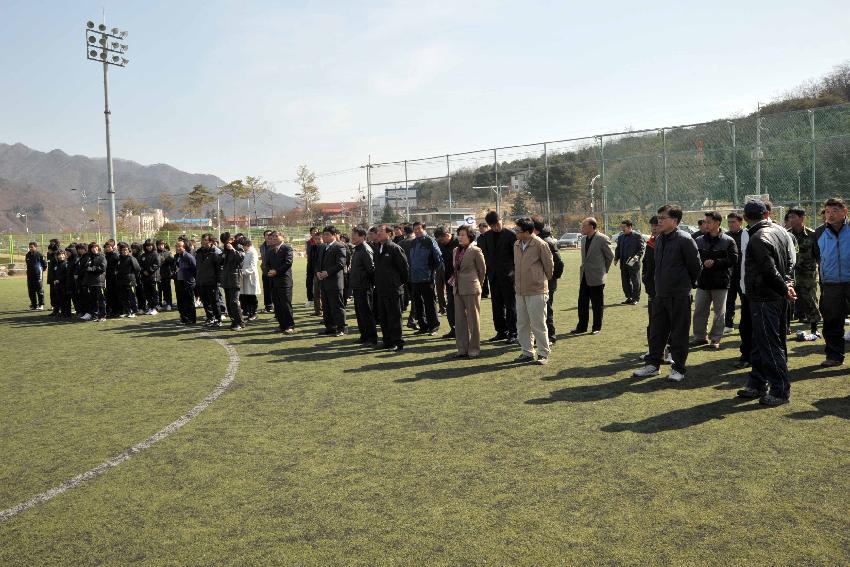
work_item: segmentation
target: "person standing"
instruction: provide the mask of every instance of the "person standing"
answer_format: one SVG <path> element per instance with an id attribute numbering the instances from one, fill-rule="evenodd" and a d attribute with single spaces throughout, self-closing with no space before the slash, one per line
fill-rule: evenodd
<path id="1" fill-rule="evenodd" d="M 734 320 L 737 298 L 741 295 L 740 290 L 741 264 L 743 260 L 742 247 L 741 241 L 743 232 L 743 218 L 741 214 L 737 212 L 732 212 L 727 215 L 727 221 L 728 229 L 725 233 L 734 240 L 738 254 L 736 263 L 732 266 L 730 286 L 727 295 L 724 334 L 733 332 L 734 328 Z"/>
<path id="2" fill-rule="evenodd" d="M 496 333 L 488 342 L 496 342 L 502 340 L 509 344 L 517 344 L 517 314 L 514 281 L 515 272 L 513 263 L 514 259 L 513 246 L 516 240 L 516 235 L 513 231 L 504 229 L 502 220 L 495 211 L 489 211 L 485 217 L 489 229 L 480 239 L 479 244 L 484 254 L 488 275 L 493 321 Z"/>
<path id="3" fill-rule="evenodd" d="M 451 283 L 454 272 L 453 260 L 454 250 L 458 247 L 459 243 L 457 238 L 453 237 L 451 233 L 442 227 L 437 227 L 434 232 L 434 237 L 437 242 L 442 258 L 442 270 L 437 270 L 437 275 L 442 274 L 444 288 L 446 309 L 444 311 L 450 328 L 449 332 L 441 337 L 445 339 L 454 339 L 456 336 L 455 324 L 454 291 Z"/>
<path id="4" fill-rule="evenodd" d="M 58 297 L 54 288 L 58 279 L 54 274 L 57 264 L 56 255 L 58 251 L 62 250 L 59 240 L 54 238 L 49 241 L 46 257 L 47 267 L 47 280 L 49 291 L 49 297 L 51 308 L 51 316 L 59 316 L 61 313 L 61 302 Z"/>
<path id="5" fill-rule="evenodd" d="M 158 286 L 158 302 L 162 311 L 171 311 L 173 307 L 172 282 L 176 269 L 173 257 L 168 244 L 162 240 L 156 240 L 156 246 L 157 252 L 160 257 L 160 280 Z"/>
<path id="6" fill-rule="evenodd" d="M 548 295 L 548 281 L 554 277 L 554 261 L 548 244 L 539 237 L 534 234 L 534 223 L 529 217 L 515 220 L 517 240 L 514 245 L 515 287 L 517 315 L 517 337 L 522 350 L 520 356 L 513 362 L 522 363 L 534 361 L 535 345 L 537 353 L 537 364 L 543 365 L 547 364 L 551 348 L 549 342 L 546 324 L 546 310 Z"/>
<path id="7" fill-rule="evenodd" d="M 478 225 L 478 235 L 476 239 L 476 244 L 480 249 L 481 245 L 481 239 L 484 234 L 489 231 L 489 227 L 486 222 L 480 222 Z M 482 287 L 482 291 L 481 298 L 485 299 L 489 298 L 489 280 L 485 277 Z"/>
<path id="8" fill-rule="evenodd" d="M 645 249 L 645 245 L 642 235 L 634 230 L 632 221 L 627 219 L 621 222 L 621 233 L 617 238 L 614 256 L 614 264 L 620 266 L 621 282 L 626 299 L 621 303 L 633 305 L 639 302 L 641 289 L 640 266 L 640 261 Z"/>
<path id="9" fill-rule="evenodd" d="M 205 232 L 202 236 L 201 246 L 196 251 L 195 255 L 197 272 L 196 279 L 202 304 L 205 312 L 206 326 L 217 328 L 221 326 L 221 311 L 218 299 L 218 284 L 221 267 L 221 251 L 215 244 L 215 240 L 211 234 Z"/>
<path id="10" fill-rule="evenodd" d="M 391 351 L 399 351 L 403 349 L 404 343 L 402 336 L 402 318 L 404 295 L 404 284 L 409 280 L 409 267 L 406 255 L 400 246 L 391 241 L 392 228 L 386 224 L 380 226 L 377 235 L 377 246 L 375 256 L 375 284 L 377 312 L 377 318 L 381 326 L 383 338 L 383 347 Z"/>
<path id="11" fill-rule="evenodd" d="M 105 277 L 106 281 L 105 296 L 106 296 L 107 316 L 114 317 L 121 313 L 121 305 L 117 283 L 117 270 L 120 257 L 113 239 L 109 239 L 104 244 L 104 253 L 107 263 L 107 267 Z"/>
<path id="12" fill-rule="evenodd" d="M 486 282 L 486 266 L 483 253 L 477 245 L 475 231 L 471 226 L 463 225 L 458 228 L 457 235 L 458 246 L 452 249 L 452 271 L 447 281 L 452 291 L 455 327 L 455 338 L 457 349 L 456 357 L 477 358 L 480 354 L 480 307 L 483 283 Z"/>
<path id="13" fill-rule="evenodd" d="M 696 242 L 690 235 L 679 227 L 682 217 L 682 210 L 678 206 L 667 204 L 658 209 L 659 234 L 655 246 L 655 294 L 651 315 L 649 354 L 645 359 L 646 365 L 632 374 L 636 377 L 645 377 L 657 375 L 668 343 L 673 361 L 668 379 L 679 383 L 685 378 L 688 353 L 688 341 L 691 318 L 691 290 L 695 287 L 702 269 L 702 265 Z"/>
<path id="14" fill-rule="evenodd" d="M 354 246 L 349 277 L 349 284 L 353 293 L 354 305 L 359 334 L 358 343 L 377 345 L 378 341 L 374 312 L 374 286 L 375 272 L 374 251 L 366 240 L 367 233 L 365 229 L 357 227 L 352 230 L 351 238 Z"/>
<path id="15" fill-rule="evenodd" d="M 426 232 L 426 225 L 421 222 L 415 222 L 413 226 L 414 238 L 410 247 L 409 257 L 411 298 L 417 320 L 417 334 L 424 334 L 435 335 L 440 326 L 440 322 L 436 306 L 435 281 L 435 273 L 441 268 L 443 261 L 438 245 Z"/>
<path id="16" fill-rule="evenodd" d="M 25 256 L 25 260 L 27 277 L 27 285 L 30 302 L 30 310 L 44 310 L 44 304 L 43 273 L 47 267 L 47 263 L 38 248 L 38 244 L 34 241 L 29 243 L 29 250 Z"/>
<path id="17" fill-rule="evenodd" d="M 68 269 L 67 254 L 57 242 L 57 249 L 54 253 L 52 259 L 55 262 L 53 274 L 53 282 L 54 286 L 53 290 L 55 294 L 56 307 L 58 311 L 56 313 L 57 317 L 63 319 L 70 319 L 71 315 L 71 303 L 70 298 L 66 292 L 66 288 L 68 280 Z"/>
<path id="18" fill-rule="evenodd" d="M 241 247 L 228 232 L 224 232 L 220 239 L 224 247 L 221 260 L 221 267 L 219 275 L 219 283 L 224 292 L 228 316 L 231 321 L 230 330 L 238 331 L 243 329 L 243 319 L 238 299 L 241 282 L 241 273 L 244 260 L 244 254 Z"/>
<path id="19" fill-rule="evenodd" d="M 767 209 L 761 201 L 749 201 L 744 208 L 744 217 L 747 223 L 748 241 L 744 262 L 745 268 L 745 289 L 749 302 L 753 327 L 759 331 L 753 333 L 753 345 L 751 353 L 751 369 L 746 386 L 737 392 L 737 396 L 748 399 L 760 398 L 761 405 L 776 406 L 789 402 L 790 382 L 787 365 L 786 330 L 787 302 L 796 297 L 791 277 L 790 252 L 784 228 L 769 221 L 765 216 Z"/>
<path id="20" fill-rule="evenodd" d="M 593 218 L 588 216 L 582 223 L 580 229 L 583 236 L 580 247 L 581 252 L 580 281 L 578 304 L 578 324 L 571 334 L 578 334 L 588 332 L 589 310 L 592 304 L 593 320 L 591 332 L 595 335 L 599 334 L 602 328 L 604 305 L 604 289 L 608 272 L 613 261 L 614 255 L 610 247 L 610 239 L 605 235 L 597 231 L 597 221 Z"/>
<path id="21" fill-rule="evenodd" d="M 292 303 L 293 282 L 292 267 L 294 256 L 292 248 L 284 242 L 284 237 L 282 233 L 276 230 L 271 232 L 268 239 L 269 245 L 264 261 L 268 264 L 268 273 L 275 316 L 278 323 L 280 332 L 289 335 L 294 334 L 294 319 Z M 319 302 L 319 297 L 314 295 L 314 302 Z"/>
<path id="22" fill-rule="evenodd" d="M 314 316 L 321 316 L 323 311 L 321 288 L 321 282 L 316 275 L 321 256 L 324 252 L 327 245 L 323 242 L 322 233 L 317 230 L 316 234 L 312 236 L 313 245 L 310 250 L 311 258 L 308 258 L 308 263 L 312 262 L 313 274 L 312 279 L 313 293 L 312 291 L 313 299 L 312 307 Z"/>
<path id="23" fill-rule="evenodd" d="M 305 288 L 306 288 L 307 300 L 305 304 L 305 308 L 312 308 L 314 305 L 314 282 L 316 269 L 315 262 L 317 257 L 316 248 L 318 246 L 317 239 L 320 235 L 318 227 L 312 225 L 309 229 L 309 236 L 305 244 L 305 256 L 307 260 Z"/>
<path id="24" fill-rule="evenodd" d="M 829 367 L 843 365 L 845 353 L 844 321 L 847 316 L 850 299 L 850 226 L 848 225 L 847 208 L 843 200 L 838 198 L 830 198 L 825 203 L 825 223 L 816 229 L 813 249 L 814 255 L 818 262 L 821 286 L 821 309 L 823 317 L 823 333 L 826 344 L 825 349 L 826 358 L 820 366 Z"/>
<path id="25" fill-rule="evenodd" d="M 136 285 L 140 285 L 140 280 L 141 268 L 136 257 L 131 254 L 131 249 L 127 243 L 122 242 L 118 244 L 119 258 L 116 279 L 117 277 L 118 294 L 121 305 L 121 309 L 119 317 L 135 318 L 138 310 L 138 306 L 137 297 L 134 289 Z"/>
<path id="26" fill-rule="evenodd" d="M 653 304 L 655 297 L 655 248 L 658 237 L 660 233 L 659 224 L 657 216 L 652 216 L 649 220 L 651 231 L 650 237 L 646 243 L 645 251 L 642 261 L 642 282 L 648 298 L 647 309 L 647 317 L 646 338 L 648 346 L 651 333 L 652 315 Z M 665 354 L 663 362 L 670 363 L 671 359 L 669 353 L 669 349 L 665 349 Z M 649 352 L 639 357 L 645 361 L 649 356 Z"/>
<path id="27" fill-rule="evenodd" d="M 263 233 L 263 240 L 258 249 L 259 259 L 262 278 L 263 302 L 263 312 L 268 313 L 273 311 L 272 288 L 268 274 L 268 267 L 266 258 L 266 254 L 271 245 L 270 242 L 270 235 L 273 230 L 265 230 Z M 312 299 L 312 280 L 308 284 L 310 288 L 308 294 L 308 298 Z M 309 255 L 308 257 L 308 274 L 309 272 Z M 309 275 L 312 279 L 312 274 Z"/>
<path id="28" fill-rule="evenodd" d="M 160 275 L 161 259 L 155 248 L 154 242 L 150 239 L 146 239 L 143 245 L 143 252 L 141 256 L 140 264 L 142 271 L 142 282 L 144 289 L 145 304 L 139 307 L 146 310 L 145 314 L 150 315 L 156 315 L 158 304 L 158 284 L 160 280 Z"/>
<path id="29" fill-rule="evenodd" d="M 241 272 L 240 293 L 240 305 L 246 321 L 254 321 L 258 319 L 259 296 L 263 291 L 257 249 L 249 239 L 243 238 L 241 243 L 244 255 L 243 264 Z"/>
<path id="30" fill-rule="evenodd" d="M 416 311 L 416 303 L 412 301 L 412 291 L 410 278 L 408 278 L 405 284 L 403 303 L 403 310 L 409 310 L 406 326 L 415 330 L 418 328 L 416 322 L 419 317 Z M 397 234 L 393 241 L 401 247 L 407 257 L 408 265 L 410 265 L 410 250 L 415 236 L 413 232 L 413 226 L 408 224 L 396 228 L 401 231 L 401 235 Z"/>
<path id="31" fill-rule="evenodd" d="M 695 346 L 709 344 L 714 351 L 720 348 L 720 343 L 724 330 L 727 293 L 730 286 L 732 269 L 738 262 L 738 253 L 734 240 L 721 230 L 722 215 L 716 211 L 706 212 L 703 225 L 705 232 L 696 239 L 702 267 L 697 286 L 693 317 L 693 339 L 690 345 Z M 709 313 L 713 306 L 714 316 L 710 332 L 707 331 Z"/>
<path id="32" fill-rule="evenodd" d="M 810 331 L 811 335 L 817 335 L 821 317 L 817 301 L 817 273 L 818 263 L 814 255 L 815 237 L 815 231 L 805 225 L 805 210 L 793 208 L 787 212 L 791 235 L 796 239 L 798 249 L 796 262 L 794 266 L 794 287 L 797 299 L 801 306 L 802 319 L 810 325 Z"/>
<path id="33" fill-rule="evenodd" d="M 91 320 L 101 322 L 106 321 L 106 302 L 104 292 L 106 281 L 105 275 L 107 267 L 107 260 L 101 252 L 100 245 L 92 241 L 89 246 L 84 265 L 84 282 L 83 284 L 89 295 L 89 300 L 88 304 L 90 309 L 87 320 Z"/>
<path id="34" fill-rule="evenodd" d="M 325 245 L 319 256 L 316 275 L 321 283 L 322 312 L 325 329 L 318 334 L 323 335 L 344 336 L 346 324 L 345 317 L 345 308 L 343 295 L 344 289 L 344 272 L 346 265 L 346 247 L 337 238 L 339 231 L 335 226 L 326 226 L 322 232 L 322 239 Z"/>
<path id="35" fill-rule="evenodd" d="M 185 325 L 196 325 L 196 308 L 194 304 L 194 290 L 197 271 L 195 258 L 186 249 L 185 241 L 177 240 L 175 247 L 175 253 L 173 260 L 176 269 L 175 278 L 175 287 L 177 306 L 181 322 Z"/>
<path id="36" fill-rule="evenodd" d="M 553 275 L 548 284 L 548 293 L 546 323 L 550 346 L 555 344 L 557 340 L 556 329 L 554 323 L 554 316 L 553 303 L 555 291 L 557 290 L 557 280 L 561 278 L 564 268 L 564 264 L 557 246 L 557 242 L 552 235 L 549 229 L 545 225 L 544 218 L 540 215 L 533 215 L 531 218 L 534 223 L 534 233 L 546 242 L 553 256 L 554 268 Z"/>

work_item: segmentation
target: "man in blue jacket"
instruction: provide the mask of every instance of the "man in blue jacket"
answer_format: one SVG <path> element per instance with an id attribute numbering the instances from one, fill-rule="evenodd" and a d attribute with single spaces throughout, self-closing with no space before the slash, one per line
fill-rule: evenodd
<path id="1" fill-rule="evenodd" d="M 413 226 L 414 238 L 409 251 L 410 269 L 410 276 L 412 300 L 416 307 L 414 311 L 417 318 L 417 334 L 425 334 L 434 335 L 439 328 L 440 323 L 436 308 L 435 272 L 443 266 L 443 258 L 436 241 L 427 235 L 425 223 L 415 222 Z"/>
<path id="2" fill-rule="evenodd" d="M 850 301 L 850 228 L 847 217 L 847 208 L 843 200 L 838 198 L 831 198 L 826 201 L 825 206 L 826 223 L 816 229 L 813 253 L 818 262 L 821 286 L 821 311 L 823 319 L 823 334 L 826 344 L 825 350 L 826 358 L 821 364 L 824 368 L 843 364 L 845 351 L 844 334 L 844 321 L 848 313 L 848 301 Z"/>
<path id="3" fill-rule="evenodd" d="M 621 282 L 626 299 L 621 303 L 633 305 L 639 302 L 641 289 L 640 266 L 640 260 L 645 248 L 645 244 L 641 234 L 633 230 L 633 222 L 627 219 L 621 222 L 622 233 L 617 237 L 614 259 L 615 266 L 619 263 L 621 275 Z"/>
<path id="4" fill-rule="evenodd" d="M 29 310 L 44 310 L 44 305 L 43 272 L 47 268 L 47 264 L 43 256 L 39 250 L 37 242 L 30 242 L 28 251 L 25 257 L 28 291 L 31 304 Z"/>

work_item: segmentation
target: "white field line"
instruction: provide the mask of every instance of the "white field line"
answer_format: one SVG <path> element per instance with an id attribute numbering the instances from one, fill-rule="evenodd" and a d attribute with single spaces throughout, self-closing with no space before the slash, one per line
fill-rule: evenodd
<path id="1" fill-rule="evenodd" d="M 39 504 L 46 502 L 70 489 L 74 488 L 105 473 L 167 437 L 188 423 L 220 397 L 229 387 L 235 378 L 239 363 L 239 357 L 235 349 L 223 339 L 217 338 L 211 339 L 224 348 L 228 355 L 228 366 L 223 378 L 216 388 L 191 410 L 153 435 L 112 458 L 85 472 L 63 482 L 57 486 L 35 496 L 11 508 L 0 512 L 0 523 L 5 521 Z"/>

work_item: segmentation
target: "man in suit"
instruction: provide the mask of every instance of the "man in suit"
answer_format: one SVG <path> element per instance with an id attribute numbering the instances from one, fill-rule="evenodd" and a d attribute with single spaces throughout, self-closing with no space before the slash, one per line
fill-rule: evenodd
<path id="1" fill-rule="evenodd" d="M 580 285 L 578 303 L 578 323 L 576 328 L 572 330 L 571 334 L 587 333 L 590 307 L 592 305 L 593 317 L 592 334 L 597 335 L 601 331 L 604 305 L 604 289 L 609 269 L 613 261 L 614 255 L 610 247 L 610 239 L 605 235 L 597 231 L 597 222 L 593 217 L 588 217 L 582 222 L 580 231 L 584 237 L 581 243 Z"/>
<path id="2" fill-rule="evenodd" d="M 282 233 L 278 231 L 271 231 L 267 241 L 269 245 L 262 260 L 263 265 L 268 267 L 267 276 L 270 284 L 274 313 L 279 325 L 280 332 L 287 334 L 294 334 L 294 320 L 292 302 L 293 281 L 292 274 L 293 252 L 292 248 L 284 243 L 284 238 Z"/>
<path id="3" fill-rule="evenodd" d="M 344 275 L 346 267 L 347 248 L 337 238 L 339 231 L 335 226 L 326 226 L 322 232 L 322 240 L 325 246 L 319 253 L 316 277 L 320 280 L 323 320 L 326 329 L 318 334 L 323 335 L 344 336 L 346 324 L 345 318 L 344 289 Z"/>
<path id="4" fill-rule="evenodd" d="M 494 211 L 489 211 L 485 217 L 490 230 L 481 236 L 479 240 L 479 246 L 484 254 L 489 282 L 490 296 L 492 307 L 494 326 L 497 334 L 487 341 L 492 342 L 503 340 L 508 344 L 517 344 L 516 313 L 516 298 L 514 290 L 514 261 L 513 246 L 517 236 L 513 231 L 504 229 L 501 217 Z"/>
<path id="5" fill-rule="evenodd" d="M 634 231 L 632 221 L 627 219 L 622 221 L 621 226 L 622 232 L 617 238 L 614 260 L 615 265 L 619 263 L 620 267 L 622 287 L 626 298 L 623 304 L 636 305 L 639 301 L 641 289 L 640 268 L 640 260 L 646 246 L 640 233 Z"/>
<path id="6" fill-rule="evenodd" d="M 357 342 L 361 344 L 367 344 L 377 345 L 377 332 L 374 314 L 374 284 L 375 272 L 374 253 L 372 248 L 366 241 L 367 233 L 365 229 L 357 227 L 352 230 L 351 238 L 354 246 L 349 276 L 349 284 L 353 293 L 355 312 L 360 335 Z"/>
<path id="7" fill-rule="evenodd" d="M 382 330 L 384 347 L 392 351 L 402 350 L 404 343 L 402 336 L 402 312 L 404 292 L 404 284 L 409 280 L 409 267 L 406 254 L 399 246 L 391 241 L 392 229 L 389 225 L 383 225 L 378 228 L 375 256 L 375 283 L 377 314 Z"/>

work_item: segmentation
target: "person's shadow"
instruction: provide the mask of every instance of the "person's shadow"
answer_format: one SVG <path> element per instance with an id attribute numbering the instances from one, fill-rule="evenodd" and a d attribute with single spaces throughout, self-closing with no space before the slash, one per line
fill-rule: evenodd
<path id="1" fill-rule="evenodd" d="M 805 420 L 817 419 L 828 416 L 833 416 L 845 419 L 850 419 L 850 395 L 840 398 L 827 398 L 816 401 L 812 405 L 817 409 L 813 410 L 796 412 L 785 416 L 792 419 Z"/>
<path id="2" fill-rule="evenodd" d="M 634 422 L 615 422 L 601 428 L 601 431 L 612 433 L 630 431 L 637 433 L 656 433 L 665 431 L 682 429 L 707 422 L 716 419 L 723 419 L 728 415 L 762 409 L 757 400 L 749 400 L 741 398 L 725 398 L 720 400 L 687 408 L 678 409 Z"/>

